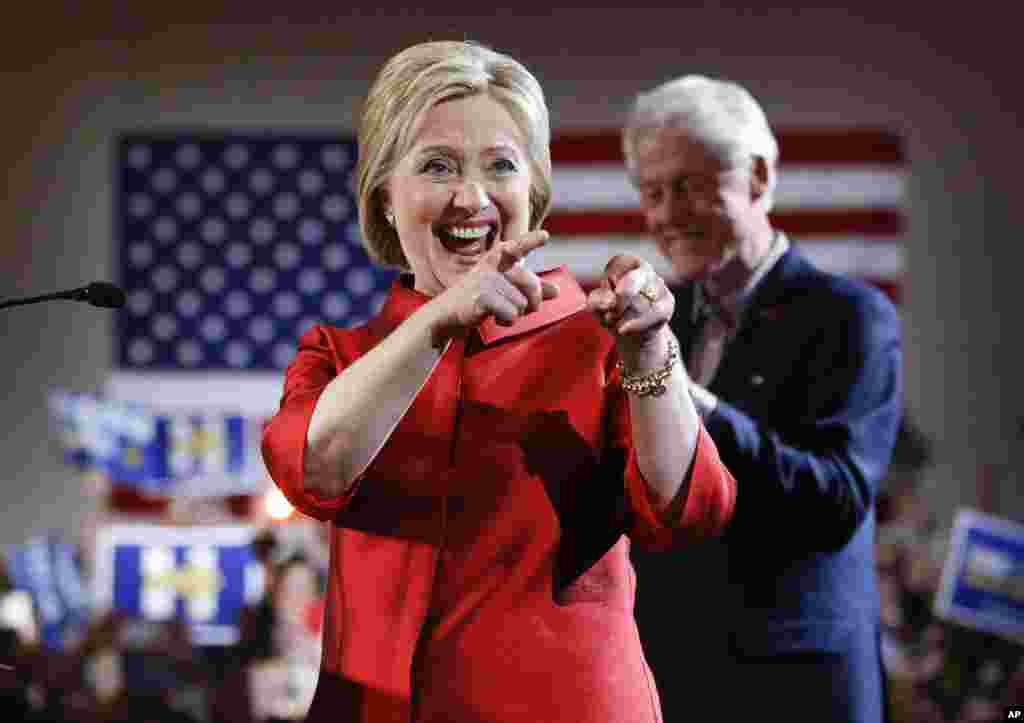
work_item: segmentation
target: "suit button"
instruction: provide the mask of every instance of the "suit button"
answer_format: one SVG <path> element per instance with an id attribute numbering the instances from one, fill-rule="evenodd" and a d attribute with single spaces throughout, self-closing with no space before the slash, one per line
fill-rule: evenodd
<path id="1" fill-rule="evenodd" d="M 750 383 L 754 386 L 759 386 L 764 383 L 765 379 L 762 375 L 756 374 L 750 378 Z"/>

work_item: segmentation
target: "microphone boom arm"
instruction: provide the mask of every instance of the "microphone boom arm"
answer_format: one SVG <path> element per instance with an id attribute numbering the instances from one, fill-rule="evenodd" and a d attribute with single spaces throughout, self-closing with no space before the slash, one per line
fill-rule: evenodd
<path id="1" fill-rule="evenodd" d="M 84 301 L 93 305 L 106 308 L 119 308 L 125 304 L 124 292 L 118 287 L 108 282 L 94 282 L 86 286 L 75 289 L 19 299 L 0 300 L 0 309 L 60 299 L 78 301 Z"/>

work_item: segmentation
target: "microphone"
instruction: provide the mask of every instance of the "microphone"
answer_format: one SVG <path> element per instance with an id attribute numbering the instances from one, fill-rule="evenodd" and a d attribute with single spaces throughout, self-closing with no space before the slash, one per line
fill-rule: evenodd
<path id="1" fill-rule="evenodd" d="M 94 306 L 104 308 L 119 308 L 124 306 L 126 300 L 123 290 L 110 282 L 96 281 L 83 287 L 39 296 L 0 301 L 0 309 L 10 307 L 60 299 L 86 302 Z"/>

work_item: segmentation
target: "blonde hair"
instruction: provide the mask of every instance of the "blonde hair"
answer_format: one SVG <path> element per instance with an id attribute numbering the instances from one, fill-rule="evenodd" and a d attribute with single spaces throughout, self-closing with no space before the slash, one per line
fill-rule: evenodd
<path id="1" fill-rule="evenodd" d="M 765 210 L 771 210 L 777 177 L 778 144 L 761 106 L 747 90 L 736 83 L 697 75 L 690 75 L 672 80 L 636 97 L 623 131 L 623 150 L 627 167 L 632 171 L 635 165 L 635 149 L 642 136 L 662 129 L 679 128 L 691 133 L 714 151 L 725 162 L 740 164 L 754 157 L 763 158 L 768 170 L 768 186 L 762 200 Z"/>
<path id="2" fill-rule="evenodd" d="M 443 101 L 486 93 L 507 110 L 523 135 L 531 168 L 530 209 L 529 229 L 539 228 L 551 205 L 550 123 L 547 107 L 539 82 L 522 64 L 510 57 L 470 41 L 436 41 L 414 45 L 393 56 L 384 66 L 371 87 L 363 108 L 358 138 L 358 194 L 360 225 L 367 252 L 379 264 L 410 270 L 396 231 L 386 220 L 383 188 L 397 164 L 408 151 L 423 113 Z"/>

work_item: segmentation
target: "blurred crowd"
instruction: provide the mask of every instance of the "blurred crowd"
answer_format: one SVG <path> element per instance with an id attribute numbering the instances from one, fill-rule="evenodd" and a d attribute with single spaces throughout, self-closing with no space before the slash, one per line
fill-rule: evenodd
<path id="1" fill-rule="evenodd" d="M 5 625 L 0 632 L 0 721 L 81 721 L 85 723 L 176 723 L 281 721 L 302 719 L 311 701 L 320 661 L 325 549 L 318 535 L 304 535 L 307 547 L 281 543 L 282 526 L 262 530 L 253 542 L 265 579 L 263 598 L 241 610 L 239 641 L 227 646 L 195 646 L 186 625 L 179 621 L 150 622 L 112 612 L 90 619 L 79 631 L 66 636 L 60 646 L 45 645 L 37 628 L 23 615 L 30 601 L 0 575 L 0 605 L 5 606 Z"/>
<path id="2" fill-rule="evenodd" d="M 935 598 L 938 593 L 949 544 L 951 520 L 941 520 L 930 502 L 924 482 L 930 457 L 929 445 L 911 426 L 905 426 L 897 443 L 897 451 L 886 488 L 879 501 L 879 525 L 876 551 L 881 599 L 883 657 L 888 674 L 890 709 L 893 723 L 978 723 L 1005 719 L 1007 707 L 1024 704 L 1024 648 L 1019 643 L 944 620 L 935 614 Z"/>
<path id="3" fill-rule="evenodd" d="M 319 666 L 327 550 L 321 525 L 302 518 L 263 526 L 252 544 L 264 579 L 262 598 L 241 610 L 239 642 L 224 646 L 194 646 L 183 622 L 146 622 L 114 613 L 90 617 L 57 646 L 44 644 L 31 598 L 0 569 L 0 720 L 160 723 L 244 723 L 301 720 L 310 704 Z M 911 426 L 905 425 L 878 509 L 877 563 L 882 602 L 883 657 L 887 668 L 891 717 L 894 723 L 977 723 L 1004 719 L 1007 706 L 1024 704 L 1024 647 L 1017 643 L 944 620 L 935 615 L 935 603 L 951 529 L 930 504 L 924 484 L 930 457 L 928 445 Z M 82 545 L 82 569 L 89 572 L 91 550 Z"/>

